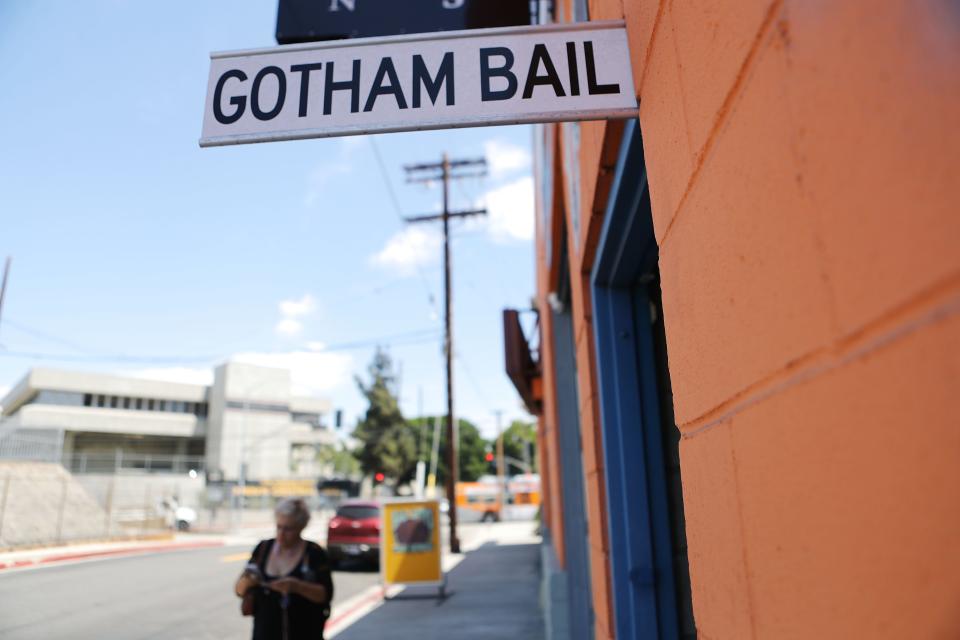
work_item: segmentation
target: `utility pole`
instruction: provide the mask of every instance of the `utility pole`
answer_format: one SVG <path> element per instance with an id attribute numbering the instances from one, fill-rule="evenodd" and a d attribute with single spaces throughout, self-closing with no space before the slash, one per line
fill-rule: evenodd
<path id="1" fill-rule="evenodd" d="M 406 217 L 408 223 L 420 223 L 441 221 L 443 228 L 444 250 L 445 332 L 444 349 L 446 372 L 447 412 L 446 431 L 448 444 L 446 454 L 449 473 L 446 490 L 449 508 L 450 538 L 450 553 L 460 553 L 460 544 L 457 534 L 457 513 L 455 487 L 459 476 L 458 453 L 458 428 L 454 416 L 453 372 L 452 365 L 453 349 L 451 268 L 450 261 L 449 222 L 451 218 L 462 218 L 486 214 L 486 209 L 479 209 L 451 212 L 449 205 L 449 180 L 486 175 L 486 160 L 479 159 L 450 160 L 445 152 L 441 162 L 405 166 L 409 182 L 431 182 L 439 178 L 443 186 L 443 209 L 441 214 Z M 483 170 L 464 174 L 461 169 L 478 167 Z"/>

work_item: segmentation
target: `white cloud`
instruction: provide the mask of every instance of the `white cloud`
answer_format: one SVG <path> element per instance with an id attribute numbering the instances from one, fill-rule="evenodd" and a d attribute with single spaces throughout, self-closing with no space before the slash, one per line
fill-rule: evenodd
<path id="1" fill-rule="evenodd" d="M 211 385 L 213 380 L 213 371 L 209 368 L 171 367 L 165 367 L 161 368 L 150 368 L 139 370 L 122 372 L 121 374 L 138 378 L 188 384 Z"/>
<path id="2" fill-rule="evenodd" d="M 313 312 L 316 308 L 316 301 L 308 292 L 298 299 L 284 300 L 279 303 L 279 309 L 281 314 L 285 317 L 300 317 L 305 316 Z"/>
<path id="3" fill-rule="evenodd" d="M 442 239 L 439 233 L 433 229 L 417 226 L 410 226 L 392 236 L 381 251 L 371 257 L 371 263 L 384 268 L 396 270 L 403 274 L 411 274 L 416 266 L 434 263 L 439 257 Z"/>
<path id="4" fill-rule="evenodd" d="M 266 353 L 258 352 L 240 353 L 233 357 L 232 361 L 289 370 L 291 374 L 293 393 L 299 395 L 320 395 L 327 394 L 340 385 L 350 382 L 353 368 L 353 359 L 349 354 L 309 351 L 294 351 L 290 352 Z"/>
<path id="5" fill-rule="evenodd" d="M 500 140 L 493 139 L 484 143 L 485 154 L 492 177 L 495 179 L 519 172 L 529 171 L 532 163 L 530 149 Z"/>
<path id="6" fill-rule="evenodd" d="M 277 334 L 289 337 L 299 335 L 303 328 L 303 324 L 300 319 L 312 314 L 317 308 L 316 300 L 308 292 L 298 299 L 294 299 L 282 300 L 278 306 L 281 318 L 276 324 L 274 329 Z"/>
<path id="7" fill-rule="evenodd" d="M 302 331 L 303 327 L 301 322 L 292 318 L 284 318 L 277 323 L 275 327 L 275 333 L 285 336 L 296 336 Z"/>
<path id="8" fill-rule="evenodd" d="M 519 240 L 530 241 L 534 236 L 534 185 L 532 176 L 527 176 L 487 192 L 486 203 L 488 211 L 488 230 L 494 241 L 503 242 Z"/>

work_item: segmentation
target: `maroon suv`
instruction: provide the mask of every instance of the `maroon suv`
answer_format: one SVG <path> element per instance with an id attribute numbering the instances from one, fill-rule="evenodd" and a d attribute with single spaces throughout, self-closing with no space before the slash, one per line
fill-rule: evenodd
<path id="1" fill-rule="evenodd" d="M 375 564 L 379 564 L 380 526 L 380 508 L 378 503 L 370 501 L 350 500 L 341 504 L 328 525 L 327 548 L 331 563 L 335 566 L 345 559 L 355 559 L 367 561 Z"/>

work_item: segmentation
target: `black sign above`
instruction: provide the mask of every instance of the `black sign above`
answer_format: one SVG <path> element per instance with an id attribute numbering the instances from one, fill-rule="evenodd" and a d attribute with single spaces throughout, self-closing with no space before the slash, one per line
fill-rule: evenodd
<path id="1" fill-rule="evenodd" d="M 276 37 L 278 44 L 285 44 L 368 37 L 527 25 L 531 24 L 531 0 L 279 0 Z"/>

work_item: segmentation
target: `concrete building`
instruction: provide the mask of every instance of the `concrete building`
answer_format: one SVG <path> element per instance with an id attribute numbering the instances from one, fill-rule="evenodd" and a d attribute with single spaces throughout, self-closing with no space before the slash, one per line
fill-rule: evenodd
<path id="1" fill-rule="evenodd" d="M 239 480 L 244 471 L 246 482 L 316 476 L 320 472 L 314 456 L 318 446 L 335 443 L 335 436 L 329 427 L 330 401 L 292 394 L 290 371 L 234 362 L 215 368 L 212 385 L 186 384 L 111 375 L 40 368 L 33 369 L 3 398 L 0 431 L 0 456 L 60 461 L 74 473 L 100 473 L 121 470 L 201 474 L 229 482 Z"/>
<path id="2" fill-rule="evenodd" d="M 639 107 L 634 120 L 537 126 L 537 275 L 540 342 L 513 361 L 511 376 L 531 411 L 538 412 L 544 499 L 544 590 L 549 638 L 585 638 L 960 638 L 960 432 L 956 404 L 960 357 L 960 127 L 960 14 L 955 3 L 930 1 L 675 0 L 559 0 L 557 21 L 625 20 Z"/>

